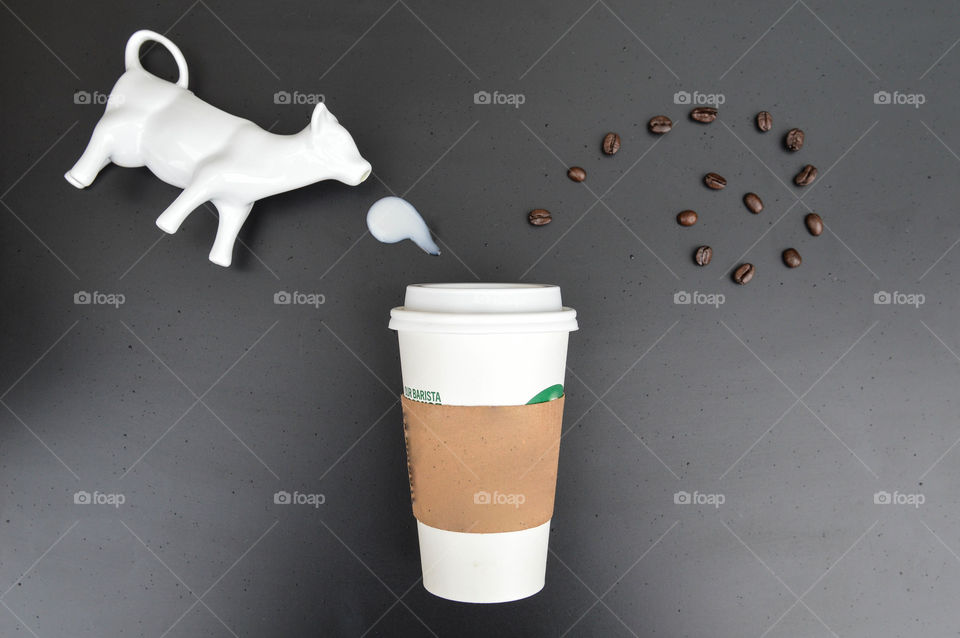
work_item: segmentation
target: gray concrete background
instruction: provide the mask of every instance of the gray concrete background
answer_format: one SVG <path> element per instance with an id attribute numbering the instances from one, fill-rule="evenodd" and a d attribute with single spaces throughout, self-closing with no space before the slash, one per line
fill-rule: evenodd
<path id="1" fill-rule="evenodd" d="M 844 3 L 496 2 L 441 5 L 410 0 L 345 3 L 34 3 L 6 0 L 1 9 L 4 160 L 0 164 L 2 395 L 0 465 L 0 635 L 7 636 L 630 636 L 942 636 L 957 634 L 960 569 L 958 374 L 959 159 L 957 7 L 949 3 Z M 424 592 L 406 481 L 397 394 L 401 386 L 395 337 L 385 325 L 407 282 L 474 280 L 557 282 L 583 326 L 571 339 L 564 440 L 546 589 L 528 600 L 492 607 L 445 602 Z M 190 66 L 192 90 L 214 105 L 286 134 L 307 125 L 311 106 L 275 103 L 274 93 L 321 94 L 373 165 L 377 177 L 356 188 L 328 182 L 257 203 L 230 270 L 207 262 L 217 220 L 199 208 L 176 236 L 164 236 L 153 221 L 179 192 L 143 170 L 107 168 L 88 191 L 76 191 L 61 178 L 85 146 L 103 106 L 75 103 L 76 91 L 105 95 L 120 74 L 125 39 L 139 27 L 166 32 L 182 49 Z M 410 243 L 382 246 L 364 232 L 367 206 L 390 192 L 406 195 L 437 233 L 445 254 L 431 259 Z M 721 119 L 707 127 L 689 121 L 677 92 L 722 93 Z M 322 293 L 320 308 L 274 305 L 280 290 Z M 124 294 L 120 308 L 72 303 L 78 290 Z M 273 504 L 278 490 L 324 494 L 322 507 Z M 524 95 L 522 107 L 473 103 L 477 90 Z M 793 125 L 807 130 L 807 146 L 795 155 L 782 150 L 782 134 Z M 124 496 L 120 507 L 72 502 L 80 490 Z M 873 303 L 880 291 L 924 295 L 922 306 Z M 877 91 L 923 95 L 922 106 L 874 103 Z M 801 191 L 789 180 L 808 161 L 820 168 L 820 181 Z M 145 56 L 147 68 L 170 78 L 173 61 L 158 47 Z M 723 295 L 723 305 L 674 304 L 681 291 Z M 677 123 L 663 139 L 647 134 L 645 121 L 663 112 Z M 740 260 L 756 264 L 756 280 L 739 288 L 728 277 Z M 809 208 L 822 214 L 829 230 L 815 239 L 802 226 Z M 620 132 L 624 148 L 612 159 L 598 151 L 607 130 Z M 532 229 L 524 218 L 534 206 L 553 210 L 553 224 Z M 701 242 L 715 247 L 713 264 L 694 267 L 690 253 Z M 767 208 L 754 217 L 739 202 L 746 191 L 759 192 Z M 751 120 L 760 108 L 773 112 L 775 130 L 760 135 Z M 727 176 L 727 190 L 709 192 L 699 180 L 709 170 Z M 702 214 L 695 228 L 679 228 L 673 216 L 689 206 Z M 805 259 L 793 272 L 780 264 L 780 252 L 793 245 Z M 680 491 L 715 500 L 722 506 L 674 503 Z M 566 180 L 567 163 L 587 168 L 584 185 Z M 877 492 L 923 505 L 874 503 Z"/>

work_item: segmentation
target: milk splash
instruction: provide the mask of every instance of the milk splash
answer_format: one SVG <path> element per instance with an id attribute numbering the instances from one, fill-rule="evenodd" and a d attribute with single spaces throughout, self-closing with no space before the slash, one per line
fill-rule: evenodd
<path id="1" fill-rule="evenodd" d="M 374 238 L 384 243 L 395 243 L 408 238 L 426 252 L 432 255 L 440 255 L 440 250 L 433 240 L 426 224 L 416 209 L 408 202 L 398 197 L 385 197 L 374 203 L 370 208 L 367 215 L 367 226 Z"/>

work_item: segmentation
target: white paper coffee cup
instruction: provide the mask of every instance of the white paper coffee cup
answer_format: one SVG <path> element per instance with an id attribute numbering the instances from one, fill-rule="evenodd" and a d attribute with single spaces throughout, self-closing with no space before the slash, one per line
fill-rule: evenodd
<path id="1" fill-rule="evenodd" d="M 578 328 L 575 310 L 563 307 L 558 286 L 534 284 L 457 283 L 408 285 L 403 306 L 391 310 L 390 328 L 398 331 L 404 394 L 410 400 L 456 406 L 521 406 L 564 383 L 568 333 Z M 527 530 L 492 533 L 466 533 L 438 529 L 417 521 L 424 587 L 435 595 L 456 601 L 482 603 L 504 602 L 529 597 L 543 589 L 551 521 Z"/>

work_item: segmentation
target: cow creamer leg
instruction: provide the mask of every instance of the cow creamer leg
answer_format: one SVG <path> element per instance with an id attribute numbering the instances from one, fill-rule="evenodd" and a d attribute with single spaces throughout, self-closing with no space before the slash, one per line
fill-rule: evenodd
<path id="1" fill-rule="evenodd" d="M 84 152 L 77 162 L 64 176 L 67 181 L 74 186 L 81 189 L 90 185 L 99 173 L 110 161 L 114 126 L 120 126 L 120 122 L 106 114 L 98 123 Z"/>
<path id="2" fill-rule="evenodd" d="M 219 222 L 217 234 L 209 256 L 210 261 L 218 265 L 226 267 L 230 266 L 232 262 L 232 255 L 235 241 L 241 228 L 252 209 L 253 203 L 240 205 L 214 200 L 213 202 L 219 212 Z"/>
<path id="3" fill-rule="evenodd" d="M 168 207 L 156 220 L 156 224 L 160 229 L 169 234 L 174 234 L 192 211 L 209 199 L 207 191 L 188 186 Z"/>

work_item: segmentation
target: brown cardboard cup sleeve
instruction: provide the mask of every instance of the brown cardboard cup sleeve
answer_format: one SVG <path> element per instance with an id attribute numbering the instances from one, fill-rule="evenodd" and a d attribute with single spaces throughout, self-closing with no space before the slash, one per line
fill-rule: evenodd
<path id="1" fill-rule="evenodd" d="M 413 515 L 422 523 L 442 530 L 477 533 L 507 532 L 533 528 L 549 521 L 553 514 L 564 398 L 536 404 L 513 406 L 452 406 L 421 403 L 402 397 L 402 405 Z"/>

